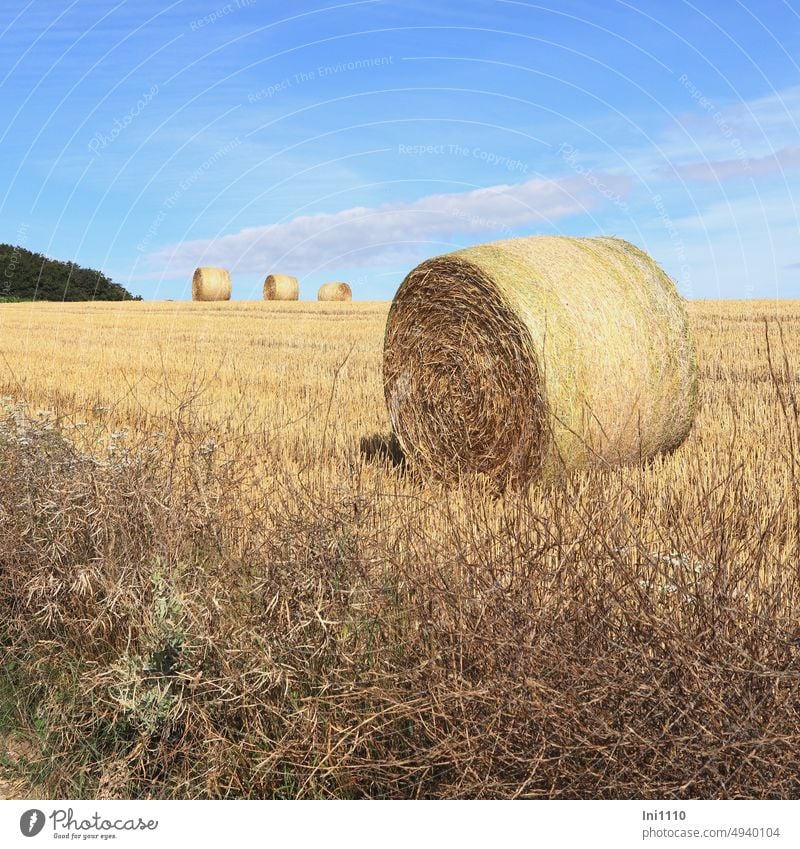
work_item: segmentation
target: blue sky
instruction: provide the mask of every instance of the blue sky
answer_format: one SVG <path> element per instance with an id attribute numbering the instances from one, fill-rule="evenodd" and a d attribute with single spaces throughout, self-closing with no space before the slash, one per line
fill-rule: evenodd
<path id="1" fill-rule="evenodd" d="M 23 0 L 0 10 L 0 84 L 5 119 L 0 127 L 0 240 L 100 269 L 144 298 L 187 298 L 196 265 L 222 265 L 232 270 L 235 298 L 258 298 L 264 275 L 274 271 L 299 275 L 306 298 L 325 280 L 350 280 L 357 299 L 389 299 L 408 270 L 423 259 L 477 242 L 533 233 L 623 236 L 652 253 L 688 297 L 800 297 L 800 4 L 794 0 L 529 2 L 510 0 L 314 2 L 275 3 L 264 0 L 107 0 Z"/>

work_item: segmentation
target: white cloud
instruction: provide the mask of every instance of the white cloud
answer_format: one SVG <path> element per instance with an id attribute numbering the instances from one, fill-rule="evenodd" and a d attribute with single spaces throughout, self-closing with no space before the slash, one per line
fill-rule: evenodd
<path id="1" fill-rule="evenodd" d="M 666 176 L 676 173 L 685 178 L 706 182 L 721 180 L 743 176 L 760 177 L 800 167 L 800 146 L 787 146 L 767 156 L 691 162 L 677 165 L 670 169 L 659 169 L 660 173 Z"/>
<path id="2" fill-rule="evenodd" d="M 730 111 L 732 116 L 743 122 L 753 122 L 760 132 L 772 138 L 776 132 L 787 133 L 796 136 L 798 125 L 800 121 L 800 86 L 792 86 L 749 101 L 744 101 L 731 107 Z"/>
<path id="3" fill-rule="evenodd" d="M 676 208 L 667 228 L 664 221 L 652 220 L 648 224 L 642 246 L 661 263 L 667 272 L 676 279 L 686 297 L 726 298 L 733 297 L 798 297 L 797 277 L 788 266 L 797 260 L 797 213 L 785 201 L 785 190 L 779 185 L 772 185 L 768 190 L 706 204 L 695 214 L 681 216 Z"/>
<path id="4" fill-rule="evenodd" d="M 605 200 L 591 180 L 579 175 L 555 180 L 534 179 L 518 185 L 499 185 L 458 193 L 429 195 L 414 201 L 389 203 L 373 208 L 362 207 L 298 217 L 285 223 L 253 227 L 214 238 L 188 241 L 151 253 L 149 259 L 164 274 L 186 274 L 199 264 L 218 265 L 240 272 L 263 272 L 279 267 L 290 272 L 304 273 L 336 263 L 350 268 L 381 265 L 408 260 L 418 256 L 430 243 L 449 239 L 458 234 L 503 238 L 518 228 L 551 223 L 568 216 L 592 210 Z M 605 190 L 616 192 L 619 197 L 627 196 L 631 183 L 627 177 L 596 174 Z"/>

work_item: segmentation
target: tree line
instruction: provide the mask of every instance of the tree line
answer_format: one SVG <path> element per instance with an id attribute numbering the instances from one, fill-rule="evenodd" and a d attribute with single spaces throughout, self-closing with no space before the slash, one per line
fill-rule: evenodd
<path id="1" fill-rule="evenodd" d="M 0 301 L 39 300 L 53 301 L 122 300 L 140 300 L 100 271 L 82 267 L 75 263 L 58 261 L 18 246 L 0 243 Z"/>

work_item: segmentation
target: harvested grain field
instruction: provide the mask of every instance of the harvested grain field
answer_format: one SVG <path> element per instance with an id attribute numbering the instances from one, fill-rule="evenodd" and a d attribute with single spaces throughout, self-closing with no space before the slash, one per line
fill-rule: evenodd
<path id="1" fill-rule="evenodd" d="M 0 591 L 6 655 L 14 662 L 19 726 L 45 727 L 37 769 L 52 795 L 227 797 L 309 796 L 631 798 L 790 797 L 798 790 L 800 619 L 800 529 L 797 385 L 800 362 L 800 302 L 691 302 L 689 306 L 698 346 L 699 408 L 691 434 L 677 451 L 642 464 L 577 472 L 560 481 L 498 496 L 478 476 L 447 487 L 420 476 L 391 439 L 380 371 L 388 303 L 213 303 L 17 304 L 0 306 L 1 470 Z"/>

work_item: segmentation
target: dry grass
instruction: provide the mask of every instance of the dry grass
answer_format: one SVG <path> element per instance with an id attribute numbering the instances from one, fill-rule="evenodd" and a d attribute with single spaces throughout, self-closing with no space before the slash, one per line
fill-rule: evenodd
<path id="1" fill-rule="evenodd" d="M 52 796 L 307 797 L 795 797 L 800 789 L 795 757 L 800 745 L 800 529 L 797 386 L 800 357 L 800 303 L 691 304 L 699 346 L 700 408 L 694 429 L 680 450 L 644 465 L 576 473 L 558 484 L 499 499 L 470 479 L 449 490 L 426 483 L 403 463 L 389 437 L 380 370 L 385 304 L 230 304 L 5 305 L 0 310 L 2 425 L 0 432 L 0 636 L 16 732 L 37 749 L 29 764 Z"/>

